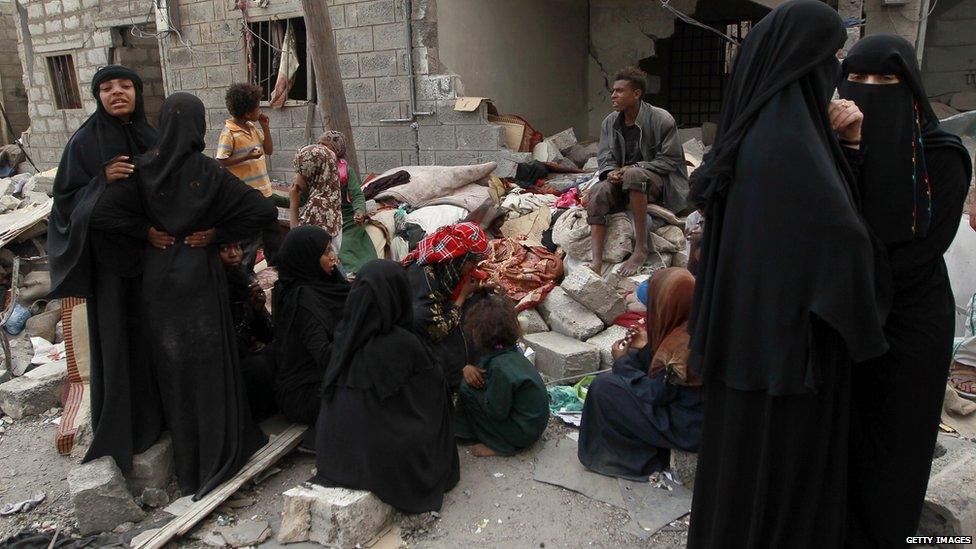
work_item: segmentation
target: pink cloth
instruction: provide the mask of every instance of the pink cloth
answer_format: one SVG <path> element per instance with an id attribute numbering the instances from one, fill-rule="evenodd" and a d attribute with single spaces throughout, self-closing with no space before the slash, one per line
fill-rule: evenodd
<path id="1" fill-rule="evenodd" d="M 578 188 L 574 187 L 559 196 L 554 205 L 557 208 L 569 208 L 582 205 L 581 204 Z"/>
<path id="2" fill-rule="evenodd" d="M 338 159 L 337 163 L 340 182 L 341 185 L 346 186 L 348 183 L 348 162 L 344 159 Z"/>

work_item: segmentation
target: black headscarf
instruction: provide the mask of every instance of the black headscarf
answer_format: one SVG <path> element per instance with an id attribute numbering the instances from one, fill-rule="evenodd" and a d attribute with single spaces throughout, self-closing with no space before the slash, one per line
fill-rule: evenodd
<path id="1" fill-rule="evenodd" d="M 854 45 L 843 63 L 842 78 L 838 88 L 841 97 L 854 101 L 864 114 L 862 133 L 864 156 L 859 189 L 864 217 L 879 238 L 887 245 L 926 237 L 932 222 L 932 185 L 927 157 L 934 149 L 951 148 L 960 152 L 970 178 L 972 168 L 968 154 L 958 137 L 941 129 L 923 88 L 914 48 L 903 37 L 887 34 L 867 36 Z M 848 81 L 847 77 L 851 72 L 861 74 L 896 74 L 902 82 L 892 85 L 874 85 Z"/>
<path id="2" fill-rule="evenodd" d="M 147 122 L 143 101 L 143 85 L 140 77 L 129 68 L 119 65 L 110 65 L 95 72 L 90 90 L 96 101 L 96 111 L 81 125 L 68 142 L 62 155 L 53 187 L 54 203 L 49 220 L 47 241 L 51 267 L 52 297 L 78 296 L 91 297 L 91 260 L 88 248 L 88 227 L 91 214 L 107 183 L 103 169 L 115 156 L 124 155 L 131 159 L 144 152 L 156 142 L 156 130 Z M 135 110 L 128 123 L 106 112 L 99 96 L 99 85 L 112 79 L 130 79 L 136 89 Z"/>
<path id="3" fill-rule="evenodd" d="M 330 363 L 326 371 L 322 387 L 325 392 L 337 385 L 365 390 L 374 390 L 381 400 L 391 396 L 416 372 L 432 368 L 433 364 L 423 345 L 413 331 L 412 294 L 405 270 L 398 263 L 386 260 L 374 260 L 365 264 L 358 272 L 349 294 L 343 318 L 337 331 Z"/>
<path id="4" fill-rule="evenodd" d="M 760 390 L 776 395 L 815 391 L 820 381 L 816 362 L 811 360 L 811 317 L 817 314 L 844 337 L 851 357 L 862 361 L 886 350 L 876 298 L 874 250 L 866 228 L 858 217 L 847 177 L 849 172 L 826 113 L 839 68 L 834 55 L 847 37 L 838 12 L 815 0 L 791 0 L 769 13 L 747 36 L 736 59 L 716 142 L 694 193 L 703 202 L 707 216 L 689 331 L 692 336 L 691 361 L 707 380 L 719 381 L 736 390 Z"/>
<path id="5" fill-rule="evenodd" d="M 333 328 L 341 317 L 350 291 L 350 284 L 335 268 L 331 274 L 325 274 L 320 265 L 320 258 L 331 244 L 332 238 L 325 230 L 315 226 L 302 226 L 289 231 L 275 260 L 279 276 L 273 291 L 273 309 L 275 316 L 276 341 L 283 341 L 293 327 L 297 311 L 300 305 L 309 310 L 322 324 Z M 288 356 L 280 356 L 281 360 L 289 361 Z M 287 353 L 285 346 L 281 346 L 281 353 Z"/>

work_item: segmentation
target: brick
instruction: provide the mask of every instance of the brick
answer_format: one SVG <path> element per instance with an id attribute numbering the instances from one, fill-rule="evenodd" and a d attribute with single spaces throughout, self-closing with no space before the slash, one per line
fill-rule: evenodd
<path id="1" fill-rule="evenodd" d="M 80 534 L 85 535 L 100 532 L 110 531 L 125 522 L 140 522 L 146 514 L 141 510 L 127 490 L 123 475 L 111 457 L 106 456 L 76 467 L 70 471 L 67 479 Z"/>
<path id="2" fill-rule="evenodd" d="M 357 78 L 360 76 L 359 65 L 359 54 L 351 53 L 353 54 L 342 54 L 338 56 L 339 62 L 340 74 L 343 79 L 352 78 Z"/>
<path id="3" fill-rule="evenodd" d="M 374 102 L 376 100 L 375 87 L 373 79 L 368 79 L 359 78 L 355 79 L 345 79 L 343 82 L 347 102 L 352 103 Z"/>
<path id="4" fill-rule="evenodd" d="M 0 385 L 0 410 L 11 417 L 17 419 L 42 413 L 51 408 L 60 406 L 60 396 L 62 387 L 67 378 L 67 367 L 65 362 L 57 362 L 39 366 L 23 375 Z M 49 158 L 52 163 L 60 153 L 54 150 L 49 150 L 46 154 L 42 154 L 42 158 Z"/>
<path id="5" fill-rule="evenodd" d="M 378 129 L 379 137 L 379 148 L 383 150 L 404 150 L 416 148 L 416 133 L 414 129 L 409 126 L 392 126 L 390 127 L 382 127 Z"/>
<path id="6" fill-rule="evenodd" d="M 604 329 L 604 324 L 595 314 L 569 296 L 566 291 L 557 286 L 538 307 L 539 312 L 554 331 L 581 341 L 587 340 L 600 332 Z"/>
<path id="7" fill-rule="evenodd" d="M 470 126 L 457 127 L 457 135 L 458 149 L 465 150 L 487 150 L 499 148 L 502 146 L 504 135 L 504 128 L 496 125 L 474 125 Z"/>
<path id="8" fill-rule="evenodd" d="M 569 296 L 595 314 L 606 324 L 612 324 L 617 317 L 626 312 L 626 306 L 624 298 L 617 293 L 616 288 L 591 270 L 586 268 L 579 268 L 574 270 L 565 277 L 561 287 Z"/>
<path id="9" fill-rule="evenodd" d="M 613 366 L 612 348 L 613 344 L 624 338 L 628 330 L 622 326 L 612 325 L 605 330 L 585 341 L 589 344 L 599 349 L 601 358 L 601 365 L 604 369 Z"/>
<path id="10" fill-rule="evenodd" d="M 422 125 L 442 124 L 451 125 L 487 124 L 486 109 L 484 105 L 479 109 L 473 112 L 463 112 L 454 110 L 454 101 L 418 101 L 418 111 L 434 112 L 435 116 L 422 121 Z"/>
<path id="11" fill-rule="evenodd" d="M 377 0 L 375 1 L 367 2 L 356 4 L 357 18 L 357 22 L 359 26 L 374 25 L 394 22 L 396 18 L 395 13 L 393 0 Z"/>
<path id="12" fill-rule="evenodd" d="M 358 105 L 358 110 L 360 123 L 364 125 L 379 125 L 381 120 L 399 118 L 401 114 L 399 104 L 394 102 L 385 102 L 383 103 L 376 103 L 362 104 Z"/>
<path id="13" fill-rule="evenodd" d="M 353 127 L 353 139 L 357 150 L 375 150 L 379 149 L 379 138 L 378 129 L 374 127 Z"/>
<path id="14" fill-rule="evenodd" d="M 372 42 L 375 46 L 375 51 L 401 49 L 406 47 L 407 43 L 406 28 L 406 23 L 396 23 L 377 25 L 372 28 Z M 363 32 L 365 29 L 358 29 L 358 32 Z"/>
<path id="15" fill-rule="evenodd" d="M 456 98 L 456 94 L 453 82 L 453 77 L 449 75 L 440 75 L 436 76 L 421 76 L 417 78 L 417 98 L 423 100 L 431 100 L 452 99 Z"/>
<path id="16" fill-rule="evenodd" d="M 409 77 L 383 77 L 375 79 L 376 97 L 376 101 L 407 101 L 410 97 L 410 81 Z"/>
<path id="17" fill-rule="evenodd" d="M 131 492 L 136 495 L 142 494 L 144 490 L 151 488 L 160 489 L 166 488 L 175 472 L 175 466 L 172 443 L 169 433 L 164 433 L 157 442 L 144 452 L 133 456 L 132 470 L 128 479 L 128 487 Z"/>
<path id="18" fill-rule="evenodd" d="M 350 28 L 348 29 L 340 29 L 335 31 L 337 53 L 341 54 L 345 53 L 366 52 L 374 50 L 373 36 L 370 32 L 357 28 Z"/>
<path id="19" fill-rule="evenodd" d="M 555 332 L 545 332 L 528 335 L 523 338 L 524 343 L 535 351 L 535 365 L 539 371 L 552 379 L 560 379 L 568 377 L 582 375 L 599 369 L 600 361 L 600 353 L 595 347 Z M 569 383 L 568 379 L 563 383 Z"/>
<path id="20" fill-rule="evenodd" d="M 418 141 L 421 150 L 435 150 L 452 151 L 457 148 L 456 141 L 455 126 L 445 125 L 443 126 L 421 126 L 419 129 Z"/>
<path id="21" fill-rule="evenodd" d="M 215 20 L 213 2 L 200 2 L 202 3 L 191 4 L 186 7 L 186 17 L 182 24 L 208 23 Z"/>
<path id="22" fill-rule="evenodd" d="M 497 151 L 436 151 L 436 164 L 444 166 L 461 166 L 486 163 L 489 162 L 496 162 L 498 158 Z"/>
<path id="23" fill-rule="evenodd" d="M 528 309 L 518 313 L 518 319 L 523 335 L 527 335 L 544 332 L 548 332 L 549 328 L 542 316 L 535 309 Z"/>
<path id="24" fill-rule="evenodd" d="M 402 166 L 402 154 L 398 151 L 365 151 L 366 165 L 366 169 L 370 172 L 381 173 L 394 168 Z"/>
<path id="25" fill-rule="evenodd" d="M 207 83 L 208 87 L 214 88 L 221 87 L 229 87 L 234 81 L 231 69 L 231 67 L 213 67 L 201 72 L 206 72 Z"/>
<path id="26" fill-rule="evenodd" d="M 277 537 L 279 543 L 303 542 L 310 541 L 324 546 L 344 548 L 364 547 L 381 533 L 392 520 L 394 509 L 369 492 L 339 488 L 328 488 L 307 483 L 283 493 L 284 500 L 281 525 Z"/>
<path id="27" fill-rule="evenodd" d="M 365 77 L 378 77 L 393 76 L 397 75 L 397 56 L 395 51 L 383 51 L 382 52 L 364 53 L 359 55 L 359 75 Z"/>

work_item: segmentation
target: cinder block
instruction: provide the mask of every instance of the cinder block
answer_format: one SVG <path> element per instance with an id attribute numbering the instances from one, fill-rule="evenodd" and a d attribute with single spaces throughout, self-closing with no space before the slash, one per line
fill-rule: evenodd
<path id="1" fill-rule="evenodd" d="M 366 168 L 368 172 L 381 173 L 391 169 L 400 167 L 403 165 L 400 151 L 365 151 L 366 159 Z"/>
<path id="2" fill-rule="evenodd" d="M 76 517 L 78 521 L 79 532 L 83 535 L 111 530 L 125 522 L 139 522 L 146 516 L 126 488 L 125 480 L 121 472 L 111 457 L 106 456 L 74 468 L 68 473 L 68 484 Z"/>
<path id="3" fill-rule="evenodd" d="M 359 59 L 359 55 L 355 53 L 346 54 L 338 55 L 339 63 L 340 75 L 343 79 L 360 77 Z"/>
<path id="4" fill-rule="evenodd" d="M 325 546 L 343 548 L 364 547 L 381 533 L 391 520 L 394 512 L 393 508 L 369 492 L 339 488 L 330 488 L 307 484 L 285 491 L 281 525 L 277 537 L 278 543 L 287 543 L 311 541 Z"/>
<path id="5" fill-rule="evenodd" d="M 553 379 L 561 379 L 573 376 L 577 376 L 598 370 L 600 365 L 600 353 L 598 349 L 588 344 L 555 332 L 544 332 L 525 336 L 522 341 L 536 352 L 535 363 L 537 370 Z"/>
<path id="6" fill-rule="evenodd" d="M 379 52 L 364 53 L 359 55 L 359 68 L 360 76 L 365 77 L 384 77 L 397 75 L 397 57 L 395 51 L 383 51 Z"/>
<path id="7" fill-rule="evenodd" d="M 463 126 L 456 128 L 457 136 L 458 148 L 464 150 L 488 150 L 500 148 L 503 142 L 505 130 L 501 126 L 493 125 L 476 125 L 472 126 Z"/>
<path id="8" fill-rule="evenodd" d="M 6 382 L 0 385 L 0 410 L 14 419 L 20 419 L 27 416 L 40 414 L 54 407 L 60 406 L 60 399 L 61 389 L 67 378 L 67 367 L 65 362 L 57 362 L 39 366 L 23 375 Z"/>
<path id="9" fill-rule="evenodd" d="M 538 307 L 539 312 L 553 330 L 567 336 L 584 341 L 596 335 L 604 329 L 604 324 L 594 313 L 568 295 L 564 289 L 557 287 L 552 290 L 547 297 Z"/>
<path id="10" fill-rule="evenodd" d="M 605 324 L 611 324 L 617 317 L 626 312 L 626 304 L 624 298 L 618 294 L 615 287 L 611 285 L 590 269 L 586 268 L 574 269 L 574 270 L 566 276 L 561 286 L 566 293 L 576 301 L 598 316 Z"/>
<path id="11" fill-rule="evenodd" d="M 450 125 L 443 126 L 420 126 L 418 134 L 419 146 L 421 150 L 431 150 L 452 151 L 456 149 L 456 140 L 455 127 Z"/>
<path id="12" fill-rule="evenodd" d="M 549 331 L 549 328 L 542 316 L 535 309 L 528 309 L 518 313 L 518 319 L 523 335 L 527 335 L 537 333 Z"/>
<path id="13" fill-rule="evenodd" d="M 559 151 L 566 151 L 578 142 L 572 127 L 562 131 L 547 138 L 546 140 L 554 144 Z"/>
<path id="14" fill-rule="evenodd" d="M 382 103 L 368 103 L 359 105 L 359 115 L 360 123 L 364 125 L 382 125 L 381 120 L 398 119 L 401 115 L 400 110 L 400 106 L 398 102 L 384 102 Z"/>
<path id="15" fill-rule="evenodd" d="M 356 9 L 357 21 L 360 26 L 381 24 L 394 22 L 396 18 L 394 8 L 394 4 L 393 0 L 375 0 L 377 1 L 365 2 L 354 5 Z"/>
<path id="16" fill-rule="evenodd" d="M 357 78 L 355 79 L 347 79 L 343 80 L 343 84 L 346 98 L 349 103 L 354 103 L 375 102 L 375 89 L 374 80 L 370 78 Z"/>
<path id="17" fill-rule="evenodd" d="M 361 52 L 368 52 L 374 50 L 373 43 L 373 34 L 366 29 L 356 28 L 334 30 L 337 52 L 338 54 Z"/>
<path id="18" fill-rule="evenodd" d="M 379 149 L 378 127 L 353 127 L 353 137 L 356 149 L 362 151 Z"/>
<path id="19" fill-rule="evenodd" d="M 376 101 L 408 101 L 410 97 L 410 81 L 409 77 L 381 77 L 375 79 Z"/>
<path id="20" fill-rule="evenodd" d="M 136 495 L 140 495 L 147 488 L 165 489 L 175 472 L 175 465 L 171 438 L 168 432 L 163 434 L 157 442 L 144 452 L 133 456 L 133 465 L 128 481 L 128 485 L 131 492 Z"/>
<path id="21" fill-rule="evenodd" d="M 416 133 L 414 129 L 409 126 L 392 126 L 388 127 L 380 127 L 378 131 L 379 137 L 380 149 L 387 150 L 404 150 L 414 148 L 416 141 Z"/>
<path id="22" fill-rule="evenodd" d="M 586 341 L 589 344 L 599 349 L 601 358 L 601 364 L 602 368 L 608 368 L 613 365 L 612 348 L 613 344 L 625 337 L 627 329 L 621 326 L 615 325 L 610 325 L 607 329 Z"/>

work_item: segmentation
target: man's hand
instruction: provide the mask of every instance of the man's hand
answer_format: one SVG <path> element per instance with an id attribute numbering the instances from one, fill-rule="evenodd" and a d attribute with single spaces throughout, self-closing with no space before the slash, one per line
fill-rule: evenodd
<path id="1" fill-rule="evenodd" d="M 186 237 L 184 242 L 192 248 L 199 248 L 208 246 L 213 242 L 215 235 L 215 228 L 196 232 Z"/>
<path id="2" fill-rule="evenodd" d="M 485 388 L 484 377 L 485 371 L 473 365 L 466 365 L 462 371 L 463 376 L 466 382 L 473 388 L 481 390 Z"/>
<path id="3" fill-rule="evenodd" d="M 268 129 L 270 124 L 270 122 L 269 117 L 265 114 L 262 113 L 259 117 L 259 122 L 263 129 Z"/>
<path id="4" fill-rule="evenodd" d="M 264 311 L 266 303 L 266 294 L 257 281 L 253 281 L 249 286 L 251 293 L 251 303 L 253 308 L 257 311 Z"/>
<path id="5" fill-rule="evenodd" d="M 367 219 L 367 215 L 364 213 L 355 213 L 354 216 L 354 220 L 356 224 L 362 225 Z"/>
<path id="6" fill-rule="evenodd" d="M 128 178 L 135 170 L 135 166 L 128 162 L 130 157 L 123 155 L 118 155 L 110 161 L 110 162 L 105 168 L 105 175 L 108 182 L 112 182 Z"/>
<path id="7" fill-rule="evenodd" d="M 159 249 L 166 249 L 174 244 L 176 239 L 167 233 L 158 230 L 152 227 L 148 228 L 148 239 L 151 245 Z"/>
<path id="8" fill-rule="evenodd" d="M 853 142 L 860 142 L 863 119 L 863 114 L 853 101 L 845 100 L 832 100 L 828 109 L 828 114 L 833 129 L 841 139 Z"/>

